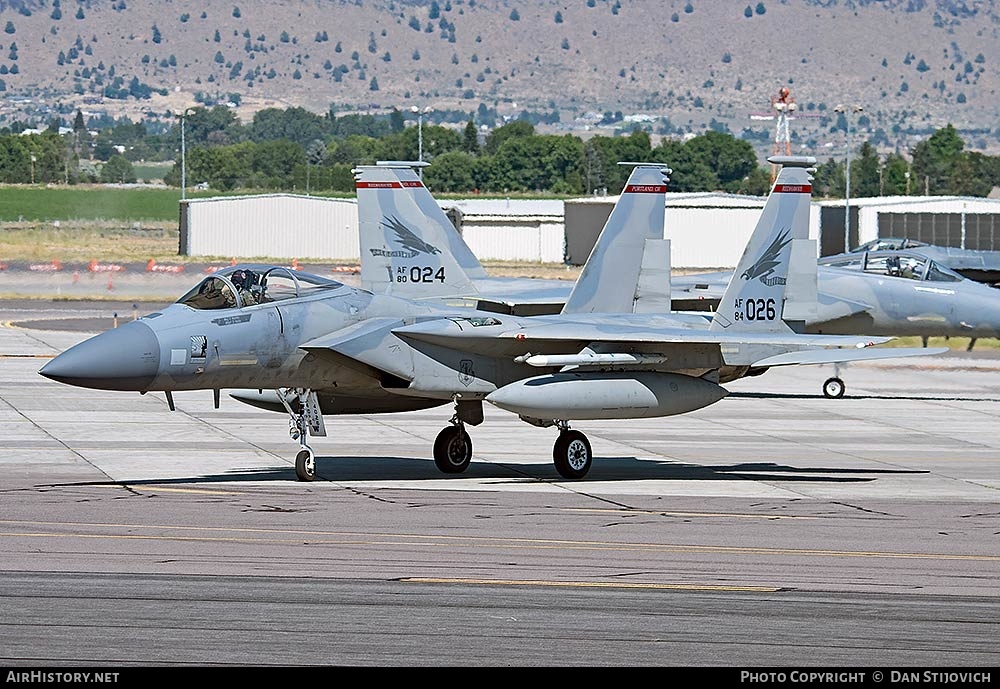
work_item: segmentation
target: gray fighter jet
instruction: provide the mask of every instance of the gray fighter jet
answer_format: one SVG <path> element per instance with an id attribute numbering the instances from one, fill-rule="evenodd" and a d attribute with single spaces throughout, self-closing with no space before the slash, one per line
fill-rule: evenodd
<path id="1" fill-rule="evenodd" d="M 448 254 L 448 245 L 413 239 L 403 230 L 400 249 L 413 263 L 393 273 L 392 285 L 417 282 L 425 292 L 424 302 L 352 288 L 331 280 L 275 266 L 235 266 L 213 274 L 167 308 L 82 342 L 42 366 L 41 375 L 64 383 L 100 389 L 166 393 L 171 408 L 176 390 L 212 389 L 239 389 L 238 400 L 289 414 L 291 436 L 301 444 L 294 464 L 300 481 L 315 478 L 315 457 L 307 435 L 325 436 L 323 414 L 392 412 L 452 404 L 455 416 L 434 442 L 434 463 L 447 474 L 464 471 L 472 457 L 472 442 L 464 426 L 482 423 L 484 400 L 519 414 L 528 422 L 561 430 L 552 455 L 557 471 L 566 478 L 582 478 L 591 466 L 591 448 L 585 436 L 568 428 L 571 420 L 666 416 L 704 408 L 728 394 L 721 384 L 769 366 L 847 361 L 925 354 L 934 351 L 868 348 L 885 339 L 797 334 L 784 320 L 797 320 L 808 307 L 810 254 L 816 246 L 806 239 L 810 180 L 802 160 L 787 159 L 734 279 L 715 314 L 652 314 L 646 309 L 664 296 L 643 274 L 668 254 L 652 229 L 662 227 L 665 188 L 663 166 L 637 165 L 561 315 L 527 317 L 509 316 L 444 304 L 440 299 L 466 293 L 468 279 Z M 397 226 L 406 228 L 405 213 L 394 216 Z"/>
<path id="2" fill-rule="evenodd" d="M 1000 290 L 966 278 L 928 257 L 908 250 L 881 251 L 844 254 L 819 260 L 817 271 L 817 309 L 805 319 L 804 332 L 828 334 L 865 334 L 894 337 L 910 336 L 939 337 L 1000 338 Z M 674 276 L 673 281 L 673 303 L 688 309 L 713 309 L 720 299 L 733 273 L 722 272 L 702 275 Z M 823 382 L 823 394 L 830 398 L 843 396 L 847 386 L 838 374 Z"/>
<path id="3" fill-rule="evenodd" d="M 895 250 L 906 250 L 912 253 L 921 255 L 953 270 L 968 279 L 994 286 L 1000 286 L 1000 251 L 976 250 L 933 245 L 908 238 L 884 237 L 863 244 L 850 250 L 851 254 Z M 844 257 L 848 254 L 840 254 L 822 259 L 834 261 Z"/>

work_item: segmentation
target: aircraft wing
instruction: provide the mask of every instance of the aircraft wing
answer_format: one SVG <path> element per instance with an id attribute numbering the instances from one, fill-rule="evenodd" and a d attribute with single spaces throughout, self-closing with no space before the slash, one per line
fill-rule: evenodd
<path id="1" fill-rule="evenodd" d="M 416 346 L 429 345 L 447 350 L 507 357 L 534 366 L 569 366 L 655 364 L 657 368 L 678 369 L 687 367 L 683 362 L 702 361 L 713 350 L 728 365 L 762 367 L 789 365 L 809 365 L 934 355 L 946 352 L 947 348 L 873 348 L 894 338 L 841 335 L 803 335 L 795 333 L 756 333 L 711 331 L 694 323 L 658 326 L 640 324 L 639 320 L 627 314 L 620 317 L 602 316 L 583 321 L 543 323 L 551 317 L 535 317 L 529 322 L 502 323 L 494 319 L 442 318 L 392 328 L 392 334 Z"/>
<path id="2" fill-rule="evenodd" d="M 622 314 L 610 314 L 587 319 L 579 318 L 539 317 L 530 321 L 523 320 L 478 324 L 474 318 L 439 318 L 394 328 L 392 332 L 400 337 L 463 349 L 485 346 L 492 342 L 538 342 L 551 341 L 568 342 L 675 343 L 716 344 L 737 343 L 800 346 L 808 345 L 850 347 L 865 346 L 887 342 L 892 338 L 843 335 L 802 335 L 792 332 L 784 333 L 710 332 L 704 329 L 704 319 L 672 322 L 669 317 L 658 318 L 644 315 Z"/>
<path id="3" fill-rule="evenodd" d="M 365 320 L 302 344 L 300 348 L 312 353 L 324 356 L 335 355 L 340 363 L 353 362 L 355 367 L 386 383 L 386 373 L 392 376 L 399 381 L 410 381 L 413 377 L 413 371 L 408 356 L 404 356 L 405 345 L 397 340 L 392 333 L 393 328 L 403 325 L 404 321 L 398 318 L 386 317 L 379 317 Z"/>

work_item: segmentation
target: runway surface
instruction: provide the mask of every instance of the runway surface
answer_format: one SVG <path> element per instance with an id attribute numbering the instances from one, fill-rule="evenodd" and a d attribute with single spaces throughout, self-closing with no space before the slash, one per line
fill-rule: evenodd
<path id="1" fill-rule="evenodd" d="M 36 375 L 44 361 L 107 322 L 113 303 L 0 302 L 0 553 L 0 665 L 478 665 L 992 667 L 1000 657 L 1000 357 L 980 351 L 843 368 L 847 397 L 829 401 L 819 391 L 832 366 L 787 368 L 730 384 L 731 396 L 695 413 L 661 419 L 574 423 L 591 438 L 595 465 L 583 481 L 560 480 L 550 460 L 555 431 L 528 426 L 506 412 L 488 407 L 485 424 L 470 429 L 476 453 L 467 473 L 448 477 L 434 468 L 430 444 L 451 415 L 449 407 L 403 414 L 327 417 L 328 438 L 315 440 L 318 481 L 296 482 L 287 419 L 228 399 L 214 410 L 211 392 L 178 393 L 173 414 L 161 395 L 91 391 L 59 385 Z"/>

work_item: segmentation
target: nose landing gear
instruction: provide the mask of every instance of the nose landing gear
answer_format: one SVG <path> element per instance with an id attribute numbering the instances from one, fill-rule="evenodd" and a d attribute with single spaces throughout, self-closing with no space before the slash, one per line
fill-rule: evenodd
<path id="1" fill-rule="evenodd" d="M 289 415 L 289 432 L 291 439 L 300 441 L 300 449 L 296 456 L 295 463 L 296 476 L 298 480 L 307 482 L 315 480 L 315 454 L 308 444 L 308 436 L 310 432 L 316 437 L 326 437 L 325 427 L 316 392 L 308 389 L 297 388 L 295 389 L 279 389 L 275 391 Z M 298 406 L 298 412 L 292 405 Z"/>

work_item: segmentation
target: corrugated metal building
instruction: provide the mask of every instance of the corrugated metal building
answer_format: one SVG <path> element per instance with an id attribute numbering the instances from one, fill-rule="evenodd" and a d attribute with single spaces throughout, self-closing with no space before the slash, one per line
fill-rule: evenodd
<path id="1" fill-rule="evenodd" d="M 446 212 L 474 254 L 481 260 L 557 263 L 563 262 L 565 237 L 564 202 L 559 200 L 467 199 L 463 200 L 439 200 L 439 204 Z"/>
<path id="2" fill-rule="evenodd" d="M 1000 200 L 976 197 L 932 196 L 893 196 L 855 199 L 824 201 L 814 203 L 820 207 L 820 223 L 821 255 L 830 255 L 843 252 L 845 240 L 844 210 L 850 209 L 850 248 L 878 238 L 889 237 L 909 238 L 931 244 L 980 250 L 1000 250 Z"/>
<path id="3" fill-rule="evenodd" d="M 284 194 L 188 199 L 181 203 L 180 253 L 187 255 L 251 258 L 265 257 L 357 261 L 359 253 L 356 200 Z M 480 260 L 584 264 L 618 196 L 565 200 L 474 199 L 438 200 Z M 933 244 L 1000 251 L 1000 200 L 965 197 L 888 197 L 850 200 L 852 247 L 878 237 L 908 237 Z M 676 269 L 732 268 L 738 262 L 765 202 L 765 198 L 718 193 L 667 193 L 664 237 L 671 240 L 671 264 Z M 844 251 L 844 200 L 813 202 L 810 217 L 810 236 L 820 240 L 820 256 Z"/>
<path id="4" fill-rule="evenodd" d="M 710 192 L 697 193 L 667 193 L 665 203 L 664 238 L 671 240 L 671 264 L 673 268 L 696 269 L 732 268 L 737 264 L 758 220 L 767 198 Z M 576 265 L 584 263 L 618 197 L 610 196 L 570 200 L 566 202 L 565 222 L 566 226 L 567 262 Z M 810 237 L 818 238 L 819 208 L 814 206 L 810 215 Z"/>
<path id="5" fill-rule="evenodd" d="M 358 260 L 359 248 L 357 205 L 355 199 L 336 199 L 290 194 L 269 194 L 265 195 L 218 197 L 201 199 L 188 199 L 181 202 L 179 253 L 183 255 L 252 258 L 260 257 L 337 260 Z"/>

